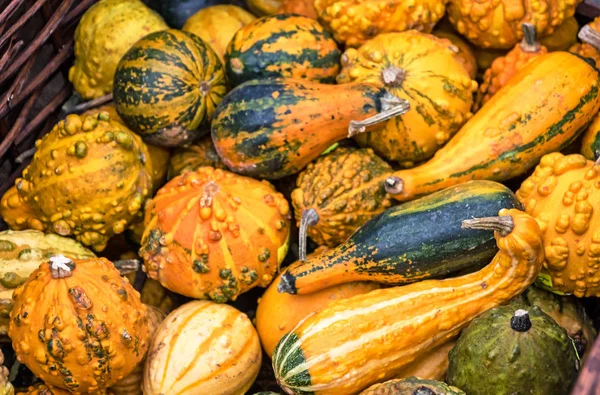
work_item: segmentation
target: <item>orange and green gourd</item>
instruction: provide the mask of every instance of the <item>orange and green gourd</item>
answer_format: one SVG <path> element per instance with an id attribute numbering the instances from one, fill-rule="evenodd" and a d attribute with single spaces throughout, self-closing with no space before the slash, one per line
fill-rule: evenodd
<path id="1" fill-rule="evenodd" d="M 193 171 L 205 166 L 222 169 L 227 169 L 219 157 L 215 149 L 214 145 L 210 136 L 206 136 L 195 143 L 185 147 L 179 147 L 174 150 L 169 162 L 168 171 L 167 176 L 169 180 L 188 171 Z"/>
<path id="2" fill-rule="evenodd" d="M 257 18 L 247 11 L 237 6 L 226 4 L 221 4 L 207 7 L 200 10 L 188 18 L 182 29 L 197 35 L 212 48 L 222 62 L 224 61 L 224 56 L 229 43 L 237 31 Z"/>
<path id="3" fill-rule="evenodd" d="M 595 161 L 600 157 L 600 116 L 597 114 L 589 125 L 584 133 L 581 143 L 581 154 L 590 160 Z"/>
<path id="4" fill-rule="evenodd" d="M 73 237 L 84 245 L 92 248 L 96 251 L 102 251 L 110 237 L 123 232 L 129 225 L 142 217 L 143 204 L 153 191 L 148 149 L 140 138 L 117 122 L 112 120 L 107 112 L 101 112 L 94 115 L 82 116 L 71 114 L 54 126 L 52 130 L 36 143 L 36 152 L 30 164 L 16 181 L 16 196 L 12 189 L 2 199 L 2 214 L 12 229 L 18 230 L 31 228 Z M 5 211 L 16 210 L 21 214 L 25 212 L 35 217 L 22 221 L 20 216 L 4 215 Z M 11 221 L 15 216 L 17 221 Z"/>
<path id="5" fill-rule="evenodd" d="M 571 17 L 564 20 L 562 24 L 557 27 L 552 34 L 546 36 L 539 39 L 540 43 L 550 51 L 567 51 L 569 48 L 577 43 L 577 39 L 579 28 L 578 22 L 575 17 Z"/>
<path id="6" fill-rule="evenodd" d="M 474 111 L 477 111 L 515 75 L 518 70 L 522 68 L 537 57 L 548 52 L 547 48 L 539 43 L 534 24 L 524 23 L 522 27 L 524 34 L 523 40 L 504 56 L 496 58 L 485 72 L 483 76 L 483 80 L 479 87 L 474 104 Z"/>
<path id="7" fill-rule="evenodd" d="M 141 303 L 138 292 L 120 275 L 111 262 L 103 258 L 92 258 L 85 260 L 72 259 L 58 255 L 41 264 L 25 283 L 14 292 L 14 306 L 11 312 L 9 334 L 18 359 L 47 384 L 68 390 L 76 394 L 103 390 L 129 374 L 143 358 L 149 345 L 148 309 Z"/>
<path id="8" fill-rule="evenodd" d="M 600 297 L 600 217 L 595 210 L 600 203 L 600 166 L 578 154 L 566 155 L 553 153 L 544 156 L 531 177 L 524 181 L 518 191 L 517 196 L 529 214 L 535 217 L 544 233 L 545 257 L 544 268 L 536 284 L 551 291 L 561 294 L 572 294 L 578 297 Z"/>
<path id="9" fill-rule="evenodd" d="M 392 171 L 391 167 L 370 149 L 358 149 L 350 147 L 340 147 L 311 163 L 298 176 L 296 183 L 297 187 L 291 194 L 294 212 L 300 231 L 301 260 L 304 260 L 306 253 L 305 248 L 307 235 L 318 244 L 334 247 L 342 243 L 363 224 L 392 205 L 392 200 L 385 191 L 382 181 Z"/>
<path id="10" fill-rule="evenodd" d="M 348 47 L 357 47 L 380 34 L 392 32 L 400 32 L 408 30 L 416 30 L 429 33 L 445 13 L 445 5 L 448 0 L 415 0 L 411 1 L 401 0 L 315 0 L 314 5 L 319 19 L 328 30 L 332 31 L 335 39 L 340 43 Z"/>
<path id="11" fill-rule="evenodd" d="M 585 58 L 589 58 L 593 59 L 597 68 L 600 64 L 600 17 L 597 17 L 581 29 L 578 35 L 582 42 L 574 44 L 569 50 L 571 52 L 579 55 Z"/>
<path id="12" fill-rule="evenodd" d="M 144 260 L 147 274 L 170 290 L 189 297 L 225 302 L 236 299 L 238 295 L 256 286 L 266 287 L 272 280 L 287 252 L 290 229 L 290 210 L 287 200 L 266 181 L 259 181 L 210 167 L 202 167 L 195 171 L 186 173 L 173 179 L 162 188 L 146 206 L 145 228 L 140 253 Z"/>
<path id="13" fill-rule="evenodd" d="M 259 338 L 251 321 L 245 314 L 226 304 L 219 304 L 204 300 L 188 302 L 172 312 L 160 325 L 150 347 L 144 369 L 143 394 L 148 395 L 187 394 L 245 394 L 252 385 L 260 370 L 262 354 Z"/>
<path id="14" fill-rule="evenodd" d="M 192 33 L 170 29 L 149 34 L 134 44 L 122 57 L 115 72 L 113 96 L 117 111 L 127 126 L 150 143 L 165 147 L 173 147 L 187 144 L 199 137 L 201 127 L 209 124 L 216 107 L 226 92 L 226 83 L 224 69 L 216 53 L 199 37 Z"/>
<path id="15" fill-rule="evenodd" d="M 94 99 L 112 92 L 114 75 L 118 62 L 128 49 L 138 40 L 150 33 L 169 28 L 161 16 L 149 8 L 141 0 L 104 0 L 94 4 L 85 12 L 80 21 L 75 32 L 75 62 L 69 71 L 69 79 L 73 84 L 75 91 L 86 100 Z"/>
<path id="16" fill-rule="evenodd" d="M 600 108 L 599 86 L 600 74 L 596 68 L 574 54 L 559 51 L 541 55 L 526 65 L 479 111 L 462 127 L 458 133 L 427 162 L 415 168 L 398 171 L 386 181 L 386 189 L 396 200 L 407 201 L 469 180 L 482 179 L 501 181 L 508 180 L 524 173 L 536 165 L 543 155 L 566 148 L 581 134 Z M 530 100 L 532 86 L 536 87 L 536 97 Z"/>
<path id="17" fill-rule="evenodd" d="M 236 32 L 228 46 L 225 56 L 225 66 L 229 83 L 235 86 L 250 80 L 271 77 L 278 77 L 304 79 L 316 82 L 333 83 L 340 69 L 340 57 L 341 53 L 335 41 L 331 36 L 320 24 L 314 20 L 303 16 L 291 14 L 277 14 L 258 19 L 248 24 Z"/>
<path id="18" fill-rule="evenodd" d="M 70 395 L 74 393 L 57 387 L 47 385 L 43 383 L 38 383 L 38 384 L 31 386 L 27 388 L 26 392 L 17 392 L 16 395 Z M 95 391 L 93 395 L 115 395 L 113 391 L 103 389 Z M 8 395 L 13 395 L 12 394 L 6 394 Z M 90 394 L 84 394 L 87 395 L 92 395 Z"/>
<path id="19" fill-rule="evenodd" d="M 447 10 L 451 22 L 459 33 L 465 37 L 472 43 L 481 48 L 508 49 L 513 47 L 523 39 L 523 33 L 521 27 L 523 23 L 533 23 L 539 36 L 543 37 L 552 34 L 566 20 L 574 16 L 576 7 L 583 0 L 547 0 L 531 1 L 517 0 L 509 2 L 493 0 L 449 0 Z"/>
<path id="20" fill-rule="evenodd" d="M 417 162 L 430 158 L 471 116 L 472 94 L 477 88 L 477 83 L 472 80 L 454 46 L 449 40 L 414 31 L 382 34 L 366 42 L 359 49 L 348 48 L 342 57 L 343 68 L 337 79 L 338 83 L 360 82 L 382 85 L 394 96 L 409 101 L 410 109 L 406 114 L 392 118 L 371 132 L 358 134 L 355 138 L 360 145 L 370 147 L 379 155 L 385 159 L 401 162 L 404 167 L 411 167 Z"/>
<path id="21" fill-rule="evenodd" d="M 455 48 L 453 48 L 467 70 L 472 80 L 476 78 L 478 69 L 477 60 L 473 52 L 472 47 L 457 34 L 452 31 L 450 31 L 443 29 L 436 29 L 431 33 L 437 37 L 448 39 L 453 44 Z"/>
<path id="22" fill-rule="evenodd" d="M 313 393 L 317 395 L 342 394 L 354 394 L 376 383 L 393 378 L 405 367 L 428 352 L 452 339 L 477 316 L 490 309 L 507 302 L 525 290 L 536 278 L 541 268 L 544 256 L 541 231 L 536 221 L 527 214 L 515 209 L 503 210 L 496 217 L 473 219 L 462 222 L 467 228 L 494 230 L 499 251 L 490 263 L 479 271 L 459 277 L 442 280 L 428 280 L 404 286 L 376 290 L 332 303 L 304 320 L 278 343 L 272 358 L 275 375 L 279 385 L 289 393 Z"/>

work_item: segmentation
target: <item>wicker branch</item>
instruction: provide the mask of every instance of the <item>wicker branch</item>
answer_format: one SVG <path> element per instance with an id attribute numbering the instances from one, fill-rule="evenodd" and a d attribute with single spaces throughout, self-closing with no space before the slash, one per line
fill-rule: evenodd
<path id="1" fill-rule="evenodd" d="M 3 140 L 0 144 L 0 158 L 6 152 L 11 145 L 18 131 L 22 128 L 26 121 L 28 115 L 32 108 L 40 93 L 40 89 L 31 95 L 23 107 L 16 121 L 6 137 Z"/>
<path id="2" fill-rule="evenodd" d="M 12 104 L 15 95 L 17 95 L 22 91 L 23 87 L 27 81 L 30 72 L 33 65 L 35 61 L 35 58 L 30 58 L 25 64 L 22 68 L 10 87 L 6 92 L 0 99 L 0 118 L 2 118 L 8 111 L 14 107 Z"/>
<path id="3" fill-rule="evenodd" d="M 38 0 L 14 23 L 0 38 L 0 48 L 17 32 L 19 28 L 25 24 L 37 11 L 47 0 Z M 22 2 L 22 0 L 18 0 L 13 2 L 16 3 Z M 0 24 L 5 21 L 0 20 Z M 10 3 L 9 8 L 13 5 Z"/>
<path id="4" fill-rule="evenodd" d="M 59 26 L 65 26 L 69 24 L 86 11 L 90 6 L 99 0 L 83 0 L 71 11 L 64 17 Z"/>
<path id="5" fill-rule="evenodd" d="M 23 2 L 25 0 L 13 0 L 0 14 L 0 34 L 3 30 L 3 25 L 5 21 L 7 21 L 20 6 Z"/>
<path id="6" fill-rule="evenodd" d="M 80 113 L 92 108 L 98 107 L 110 102 L 114 99 L 112 94 L 108 94 L 98 98 L 87 101 L 79 104 L 70 108 L 63 108 L 65 115 L 73 113 Z"/>
<path id="7" fill-rule="evenodd" d="M 0 72 L 4 69 L 7 63 L 13 58 L 23 45 L 24 41 L 20 40 L 15 42 L 13 40 L 9 45 L 8 51 L 7 49 L 0 59 Z"/>

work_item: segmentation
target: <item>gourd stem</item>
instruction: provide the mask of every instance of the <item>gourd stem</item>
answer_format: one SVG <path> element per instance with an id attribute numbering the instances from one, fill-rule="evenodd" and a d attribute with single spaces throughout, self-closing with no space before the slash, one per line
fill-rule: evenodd
<path id="1" fill-rule="evenodd" d="M 404 114 L 410 110 L 410 105 L 407 100 L 398 98 L 386 92 L 386 93 L 380 101 L 381 105 L 383 111 L 373 116 L 361 121 L 351 121 L 348 130 L 348 137 L 352 137 L 357 134 L 365 132 L 367 127 L 372 126 L 397 116 Z"/>
<path id="2" fill-rule="evenodd" d="M 320 218 L 318 214 L 314 208 L 312 208 L 303 211 L 302 214 L 299 229 L 299 258 L 303 263 L 306 259 L 307 251 L 306 243 L 307 245 L 307 230 L 309 226 L 313 226 L 318 223 Z"/>
<path id="3" fill-rule="evenodd" d="M 511 328 L 516 331 L 521 332 L 525 332 L 529 330 L 532 326 L 528 311 L 523 309 L 519 309 L 515 311 L 515 312 L 510 322 Z"/>
<path id="4" fill-rule="evenodd" d="M 541 45 L 537 40 L 537 33 L 535 25 L 530 23 L 522 23 L 522 29 L 524 36 L 523 40 L 520 44 L 521 49 L 525 52 L 531 53 L 540 51 Z"/>
<path id="5" fill-rule="evenodd" d="M 490 217 L 476 218 L 462 221 L 462 228 L 472 229 L 487 230 L 492 230 L 498 232 L 502 237 L 506 237 L 507 235 L 511 233 L 514 228 L 514 222 L 512 216 L 499 216 L 495 217 Z"/>
<path id="6" fill-rule="evenodd" d="M 113 262 L 113 264 L 117 270 L 121 273 L 119 274 L 124 275 L 135 272 L 139 270 L 141 264 L 141 260 L 137 259 L 126 259 L 124 260 L 118 260 Z"/>
<path id="7" fill-rule="evenodd" d="M 60 279 L 72 276 L 72 271 L 75 267 L 75 263 L 70 259 L 59 253 L 57 256 L 50 257 L 50 269 L 51 275 L 53 279 Z"/>
<path id="8" fill-rule="evenodd" d="M 384 187 L 387 193 L 394 195 L 401 193 L 403 191 L 404 183 L 402 179 L 396 176 L 389 176 L 384 182 Z"/>
<path id="9" fill-rule="evenodd" d="M 62 109 L 65 115 L 73 113 L 80 113 L 92 108 L 98 107 L 112 101 L 113 97 L 112 93 L 111 93 L 89 101 L 74 105 L 74 100 L 72 101 L 69 100 L 63 107 Z"/>
<path id="10" fill-rule="evenodd" d="M 599 32 L 587 25 L 580 30 L 578 34 L 578 38 L 583 42 L 588 44 L 600 51 L 600 32 Z"/>
<path id="11" fill-rule="evenodd" d="M 407 73 L 405 69 L 395 66 L 389 66 L 382 71 L 381 76 L 383 81 L 386 86 L 391 87 L 400 87 L 404 81 Z"/>
<path id="12" fill-rule="evenodd" d="M 596 159 L 594 163 L 594 165 L 600 165 L 600 150 L 596 150 L 594 154 L 595 154 Z"/>

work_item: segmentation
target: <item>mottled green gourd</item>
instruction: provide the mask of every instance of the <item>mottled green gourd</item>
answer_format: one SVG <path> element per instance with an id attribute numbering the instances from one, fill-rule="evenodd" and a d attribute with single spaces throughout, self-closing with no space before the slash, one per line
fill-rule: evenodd
<path id="1" fill-rule="evenodd" d="M 449 368 L 447 374 L 447 382 L 460 388 L 470 395 L 491 395 L 504 394 L 523 395 L 527 394 L 540 395 L 563 395 L 568 393 L 578 374 L 579 362 L 573 341 L 569 338 L 565 330 L 538 307 L 534 306 L 525 310 L 516 305 L 509 305 L 491 309 L 474 320 L 462 333 L 456 345 L 449 353 Z"/>
<path id="2" fill-rule="evenodd" d="M 15 182 L 16 194 L 11 189 L 2 199 L 0 210 L 4 218 L 15 218 L 9 211 L 28 207 L 27 214 L 35 219 L 20 220 L 17 215 L 15 222 L 7 221 L 11 229 L 17 230 L 28 229 L 30 224 L 35 229 L 72 237 L 97 251 L 102 251 L 111 237 L 122 232 L 132 223 L 141 220 L 144 201 L 150 197 L 152 189 L 152 171 L 147 147 L 136 134 L 132 133 L 111 118 L 106 111 L 93 115 L 82 116 L 71 114 L 59 122 L 52 130 L 36 143 L 36 152 L 30 164 Z"/>
<path id="3" fill-rule="evenodd" d="M 394 379 L 374 385 L 361 392 L 360 395 L 466 395 L 463 391 L 455 387 L 450 386 L 442 382 L 434 380 L 423 380 L 416 377 L 409 377 L 404 379 Z"/>

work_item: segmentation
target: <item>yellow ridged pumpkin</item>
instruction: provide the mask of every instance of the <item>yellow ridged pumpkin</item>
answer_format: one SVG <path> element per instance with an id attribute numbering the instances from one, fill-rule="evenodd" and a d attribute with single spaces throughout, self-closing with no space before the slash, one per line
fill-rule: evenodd
<path id="1" fill-rule="evenodd" d="M 245 393 L 253 383 L 260 369 L 262 352 L 258 336 L 251 322 L 245 314 L 228 305 L 215 303 L 208 301 L 192 301 L 173 311 L 161 324 L 150 346 L 144 370 L 143 390 L 145 395 L 188 394 L 209 394 L 240 395 Z"/>
<path id="2" fill-rule="evenodd" d="M 78 25 L 75 34 L 75 62 L 69 71 L 69 79 L 73 84 L 76 91 L 85 99 L 93 99 L 111 93 L 113 84 L 113 79 L 118 62 L 131 45 L 147 34 L 169 28 L 161 16 L 149 8 L 141 0 L 104 0 L 94 4 L 85 12 Z"/>

